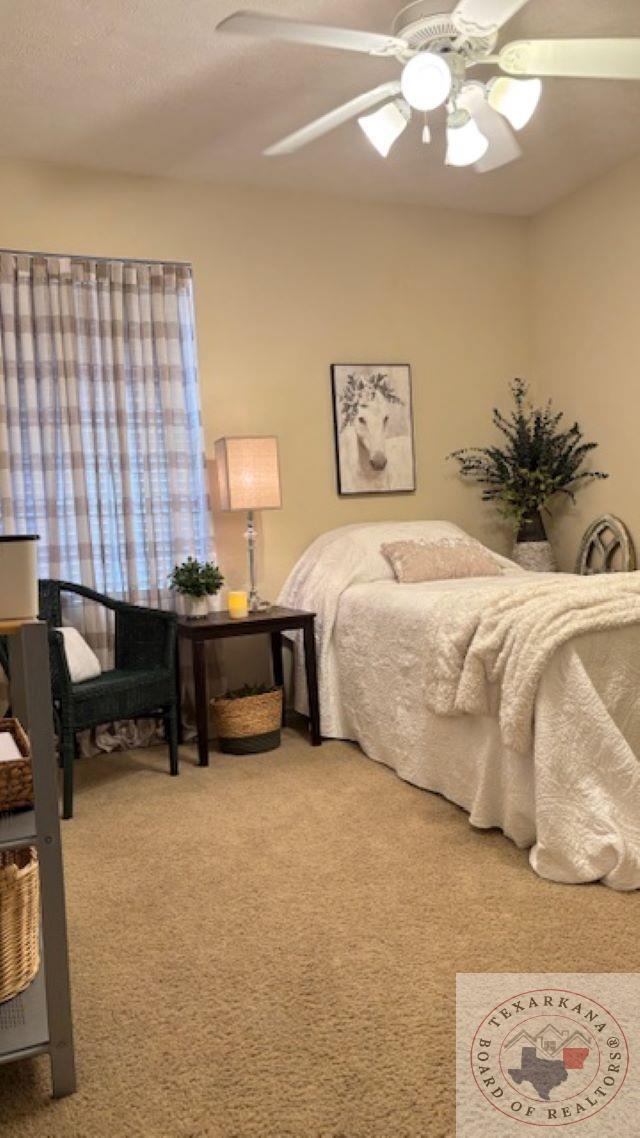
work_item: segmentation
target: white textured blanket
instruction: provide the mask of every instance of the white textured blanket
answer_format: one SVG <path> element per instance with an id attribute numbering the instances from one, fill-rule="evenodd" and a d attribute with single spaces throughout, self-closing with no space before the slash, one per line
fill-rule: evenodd
<path id="1" fill-rule="evenodd" d="M 587 577 L 561 575 L 538 583 L 531 579 L 526 591 L 520 589 L 504 591 L 504 586 L 465 596 L 463 605 L 458 594 L 445 593 L 431 615 L 430 627 L 427 631 L 435 664 L 425 683 L 428 708 L 440 715 L 497 713 L 504 742 L 515 751 L 527 753 L 531 746 L 534 705 L 544 671 L 557 649 L 579 635 L 640 624 L 640 572 Z"/>

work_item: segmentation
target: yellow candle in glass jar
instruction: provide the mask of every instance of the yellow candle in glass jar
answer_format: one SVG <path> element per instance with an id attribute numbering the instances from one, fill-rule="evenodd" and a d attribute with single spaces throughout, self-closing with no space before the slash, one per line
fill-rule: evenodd
<path id="1" fill-rule="evenodd" d="M 235 619 L 240 619 L 248 617 L 248 596 L 246 591 L 229 591 L 228 596 L 228 611 L 230 616 Z"/>

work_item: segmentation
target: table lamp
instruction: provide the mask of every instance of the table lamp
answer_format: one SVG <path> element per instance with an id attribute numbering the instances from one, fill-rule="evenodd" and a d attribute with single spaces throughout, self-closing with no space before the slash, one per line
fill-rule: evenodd
<path id="1" fill-rule="evenodd" d="M 276 509 L 281 507 L 281 493 L 279 471 L 277 438 L 273 436 L 254 437 L 225 437 L 215 441 L 215 456 L 221 509 L 227 511 L 247 510 L 247 531 L 250 588 L 249 597 L 249 611 L 256 612 L 268 608 L 270 604 L 259 597 L 256 586 L 255 554 L 256 534 L 253 511 L 261 509 Z"/>

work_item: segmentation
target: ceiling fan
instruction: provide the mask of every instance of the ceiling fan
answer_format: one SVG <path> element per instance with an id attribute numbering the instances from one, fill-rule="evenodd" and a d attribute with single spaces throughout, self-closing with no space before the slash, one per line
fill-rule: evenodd
<path id="1" fill-rule="evenodd" d="M 394 58 L 403 66 L 399 79 L 379 84 L 268 147 L 263 154 L 270 156 L 288 155 L 355 117 L 367 138 L 384 158 L 416 112 L 425 112 L 422 141 L 429 144 L 432 134 L 425 114 L 446 105 L 446 165 L 474 167 L 483 174 L 517 159 L 522 152 L 511 128 L 520 131 L 534 114 L 542 92 L 541 76 L 601 79 L 640 79 L 640 38 L 524 40 L 508 43 L 495 52 L 499 31 L 530 0 L 460 0 L 452 13 L 433 15 L 426 10 L 434 6 L 430 0 L 413 0 L 396 15 L 390 35 L 323 25 L 241 10 L 219 22 L 218 31 Z M 468 77 L 475 67 L 496 65 L 503 74 L 488 79 Z"/>

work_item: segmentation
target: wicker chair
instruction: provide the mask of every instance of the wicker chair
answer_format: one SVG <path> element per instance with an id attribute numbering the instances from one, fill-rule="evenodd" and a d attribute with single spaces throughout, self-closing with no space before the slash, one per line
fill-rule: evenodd
<path id="1" fill-rule="evenodd" d="M 49 636 L 52 689 L 63 776 L 63 818 L 71 818 L 73 813 L 73 767 L 76 745 L 75 732 L 115 720 L 163 715 L 169 748 L 170 775 L 178 775 L 178 721 L 179 713 L 176 676 L 176 613 L 136 606 L 111 599 L 84 586 L 53 580 L 40 580 L 39 585 L 40 616 L 50 627 Z M 78 683 L 71 682 L 61 634 L 54 630 L 62 625 L 61 595 L 64 591 L 72 593 L 107 607 L 115 613 L 115 668 L 101 673 L 97 678 Z M 0 643 L 0 661 L 8 674 L 8 655 L 6 643 Z"/>

